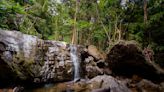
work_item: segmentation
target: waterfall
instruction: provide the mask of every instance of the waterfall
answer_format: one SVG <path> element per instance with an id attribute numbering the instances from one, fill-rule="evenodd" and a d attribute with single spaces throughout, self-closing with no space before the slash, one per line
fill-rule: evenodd
<path id="1" fill-rule="evenodd" d="M 78 58 L 77 51 L 77 47 L 75 45 L 71 45 L 70 48 L 71 60 L 73 61 L 74 69 L 74 82 L 78 81 L 80 78 L 80 62 Z"/>

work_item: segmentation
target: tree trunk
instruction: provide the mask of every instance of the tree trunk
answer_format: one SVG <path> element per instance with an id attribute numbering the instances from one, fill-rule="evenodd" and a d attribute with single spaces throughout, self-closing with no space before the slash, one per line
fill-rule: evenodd
<path id="1" fill-rule="evenodd" d="M 147 30 L 147 22 L 148 18 L 147 5 L 147 0 L 144 0 L 144 8 L 143 6 L 144 12 L 144 23 L 145 27 L 144 28 L 147 35 L 146 36 L 146 42 L 148 42 L 146 45 L 148 46 L 150 44 L 151 38 L 151 34 L 149 30 Z"/>
<path id="2" fill-rule="evenodd" d="M 78 33 L 77 35 L 77 29 L 76 24 L 77 18 L 78 6 L 78 2 L 79 4 L 78 0 L 76 0 L 76 7 L 74 17 L 74 22 L 73 27 L 72 40 L 72 44 L 77 44 L 78 39 L 77 41 L 78 38 L 77 37 Z"/>
<path id="3" fill-rule="evenodd" d="M 146 26 L 147 23 L 147 0 L 144 0 L 144 22 Z"/>

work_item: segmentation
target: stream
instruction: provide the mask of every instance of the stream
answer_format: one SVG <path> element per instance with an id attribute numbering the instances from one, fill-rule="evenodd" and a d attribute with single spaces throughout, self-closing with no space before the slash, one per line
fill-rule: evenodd
<path id="1" fill-rule="evenodd" d="M 80 78 L 80 66 L 78 57 L 77 52 L 77 47 L 74 45 L 70 46 L 71 51 L 70 49 L 71 60 L 73 61 L 74 69 L 74 82 L 78 81 Z"/>

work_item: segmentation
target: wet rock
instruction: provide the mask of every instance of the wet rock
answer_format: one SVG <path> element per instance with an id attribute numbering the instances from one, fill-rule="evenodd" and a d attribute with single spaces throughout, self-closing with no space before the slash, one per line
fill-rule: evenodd
<path id="1" fill-rule="evenodd" d="M 102 76 L 98 76 L 90 80 L 89 83 L 92 83 L 89 85 L 93 88 L 90 89 L 93 89 L 92 92 L 104 92 L 102 91 L 109 92 L 131 92 L 125 84 L 118 80 L 117 80 L 111 76 L 103 75 Z M 94 90 L 97 89 L 99 90 Z"/>
<path id="2" fill-rule="evenodd" d="M 34 78 L 34 83 L 40 83 L 41 82 L 39 78 Z"/>
<path id="3" fill-rule="evenodd" d="M 24 87 L 18 86 L 14 88 L 13 91 L 14 92 L 22 92 L 24 89 Z"/>
<path id="4" fill-rule="evenodd" d="M 88 55 L 88 58 L 87 56 L 83 62 L 83 65 L 86 65 L 84 66 L 85 76 L 88 78 L 92 78 L 98 75 L 107 74 L 111 74 L 111 71 L 109 70 L 107 62 L 106 62 L 102 59 L 98 60 L 98 61 L 93 58 L 95 57 Z"/>
<path id="5" fill-rule="evenodd" d="M 86 66 L 86 77 L 88 78 L 92 78 L 98 75 L 102 75 L 104 73 L 102 69 L 101 69 L 96 66 Z"/>
<path id="6" fill-rule="evenodd" d="M 32 69 L 35 57 L 37 53 L 37 47 L 36 49 L 37 43 L 37 41 L 41 41 L 37 37 L 24 34 L 20 33 L 22 32 L 14 31 L 0 30 L 0 43 L 2 47 L 1 46 L 0 55 L 0 63 L 4 63 L 2 64 L 0 64 L 0 67 L 4 67 L 0 69 L 0 74 L 3 74 L 1 75 L 0 76 L 0 80 L 5 81 L 5 84 L 9 84 L 7 85 L 14 83 L 15 81 L 19 83 L 22 79 L 22 81 L 27 80 L 31 80 L 32 82 L 33 72 L 34 70 Z M 7 78 L 2 77 L 5 75 L 9 75 L 5 77 Z M 2 84 L 3 86 L 3 82 L 1 82 Z M 36 67 L 38 67 L 37 64 Z"/>
<path id="7" fill-rule="evenodd" d="M 24 81 L 32 83 L 53 82 L 65 81 L 74 79 L 73 78 L 74 70 L 74 66 L 73 61 L 71 58 L 71 46 L 73 46 L 74 45 L 67 44 L 64 42 L 45 40 L 40 39 L 35 36 L 27 35 L 17 31 L 14 31 L 0 30 L 0 63 L 4 63 L 0 65 L 0 80 L 4 80 L 7 81 L 12 75 L 13 79 L 11 80 L 15 80 L 16 77 L 18 79 L 16 80 Z M 77 45 L 77 49 L 76 56 L 77 54 L 79 65 L 82 67 L 79 70 L 81 76 L 83 79 L 86 75 L 88 78 L 92 78 L 100 74 L 100 75 L 104 74 L 103 66 L 104 66 L 102 62 L 102 64 L 98 61 L 104 62 L 100 52 L 94 47 L 96 46 L 89 46 L 88 50 L 87 48 L 83 46 Z M 4 78 L 5 74 L 9 75 L 9 78 Z"/>
<path id="8" fill-rule="evenodd" d="M 135 82 L 129 81 L 127 82 L 128 88 L 132 90 L 132 92 L 163 92 L 163 88 L 162 85 L 158 84 L 156 84 L 152 82 L 151 81 L 146 79 L 142 79 L 141 81 Z"/>
<path id="9" fill-rule="evenodd" d="M 96 59 L 98 60 L 103 58 L 101 54 L 96 47 L 97 46 L 91 45 L 89 45 L 88 48 L 88 53 Z"/>
<path id="10" fill-rule="evenodd" d="M 138 83 L 136 85 L 137 89 L 142 92 L 163 92 L 162 88 L 158 85 L 151 82 L 151 81 L 144 79 L 142 80 Z"/>
<path id="11" fill-rule="evenodd" d="M 50 92 L 50 89 L 53 92 L 65 92 L 69 91 L 78 92 L 131 92 L 130 89 L 128 89 L 126 85 L 122 81 L 118 80 L 115 78 L 111 76 L 103 75 L 95 77 L 90 80 L 83 80 L 83 79 L 77 82 L 73 82 L 73 81 L 61 83 L 54 85 L 46 90 L 43 91 Z M 40 91 L 36 91 L 36 90 L 33 92 L 43 92 L 41 91 L 45 88 L 41 88 Z"/>

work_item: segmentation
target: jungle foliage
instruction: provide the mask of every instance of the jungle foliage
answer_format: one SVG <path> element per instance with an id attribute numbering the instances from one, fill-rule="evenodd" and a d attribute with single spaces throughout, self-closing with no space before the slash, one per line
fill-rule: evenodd
<path id="1" fill-rule="evenodd" d="M 0 0 L 0 27 L 4 29 L 17 30 L 27 34 L 35 35 L 44 39 L 58 40 L 62 41 L 71 42 L 72 40 L 76 40 L 76 44 L 80 44 L 84 45 L 93 44 L 100 48 L 104 50 L 115 42 L 122 40 L 135 40 L 142 44 L 143 48 L 145 47 L 149 47 L 153 48 L 156 52 L 164 51 L 164 33 L 163 28 L 164 22 L 164 4 L 163 0 Z M 124 1 L 128 1 L 124 4 L 122 2 Z"/>

